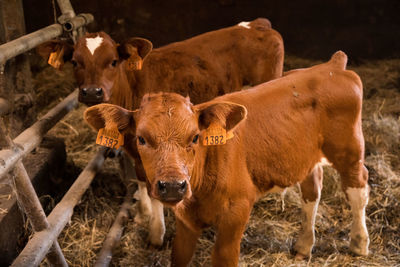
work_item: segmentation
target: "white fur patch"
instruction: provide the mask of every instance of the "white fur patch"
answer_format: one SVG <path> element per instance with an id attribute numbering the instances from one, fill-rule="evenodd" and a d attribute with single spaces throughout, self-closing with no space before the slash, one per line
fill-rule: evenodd
<path id="1" fill-rule="evenodd" d="M 163 243 L 163 239 L 165 232 L 165 226 L 163 208 L 163 204 L 159 201 L 155 199 L 151 199 L 152 209 L 153 213 L 151 217 L 150 224 L 150 230 L 149 235 L 150 243 L 154 245 L 161 246 Z"/>
<path id="2" fill-rule="evenodd" d="M 349 187 L 346 191 L 352 211 L 354 217 L 353 219 L 356 225 L 359 224 L 357 225 L 363 229 L 357 229 L 362 231 L 367 232 L 366 224 L 365 221 L 366 221 L 365 214 L 365 208 L 368 203 L 368 198 L 369 200 L 368 193 L 369 195 L 368 189 L 368 185 L 364 186 L 366 187 L 360 188 L 353 188 Z"/>
<path id="3" fill-rule="evenodd" d="M 139 202 L 141 207 L 140 210 L 145 216 L 150 216 L 152 213 L 152 206 L 150 197 L 148 196 L 146 184 L 147 183 L 143 182 L 138 181 L 138 189 L 135 193 L 133 197 L 140 202 Z"/>
<path id="4" fill-rule="evenodd" d="M 314 244 L 315 240 L 314 228 L 317 212 L 319 201 L 319 195 L 316 201 L 306 202 L 302 201 L 303 205 L 302 206 L 302 214 L 303 212 L 302 221 L 302 229 L 300 233 L 299 237 L 295 246 L 296 251 L 302 255 L 306 256 L 310 256 L 312 248 Z"/>
<path id="5" fill-rule="evenodd" d="M 98 36 L 94 38 L 86 38 L 86 45 L 89 50 L 90 51 L 93 56 L 95 51 L 102 43 L 103 41 L 103 38 L 99 36 Z"/>
<path id="6" fill-rule="evenodd" d="M 324 156 L 323 159 L 322 157 L 318 163 L 319 165 L 324 166 L 331 166 L 332 164 L 332 163 L 328 161 Z"/>
<path id="7" fill-rule="evenodd" d="M 315 220 L 317 212 L 319 202 L 319 198 L 315 201 L 307 202 L 303 202 L 303 206 L 302 208 L 304 212 L 306 215 L 306 221 L 308 226 L 308 228 L 309 226 L 314 233 L 314 228 Z"/>
<path id="8" fill-rule="evenodd" d="M 250 22 L 242 22 L 238 24 L 238 26 L 243 27 L 248 29 L 252 28 L 249 26 Z"/>
<path id="9" fill-rule="evenodd" d="M 368 184 L 364 188 L 353 188 L 349 187 L 346 191 L 351 208 L 353 217 L 353 221 L 350 235 L 351 241 L 350 248 L 356 253 L 360 255 L 367 255 L 369 242 L 368 233 L 366 225 L 366 212 L 365 210 L 368 203 L 368 199 L 369 191 Z M 352 248 L 353 239 L 355 240 L 356 244 Z"/>

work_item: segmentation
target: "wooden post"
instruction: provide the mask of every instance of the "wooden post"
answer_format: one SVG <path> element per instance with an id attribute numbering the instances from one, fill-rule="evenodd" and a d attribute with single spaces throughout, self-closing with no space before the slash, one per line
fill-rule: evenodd
<path id="1" fill-rule="evenodd" d="M 14 116 L 11 125 L 10 133 L 12 137 L 14 137 L 25 128 L 29 126 L 30 122 L 35 121 L 36 113 L 33 107 L 33 103 L 35 96 L 33 89 L 32 81 L 29 61 L 27 55 L 20 55 L 8 61 L 5 67 L 5 88 L 0 88 L 0 96 L 8 100 L 11 105 L 11 112 Z M 25 34 L 25 25 L 23 8 L 22 4 L 22 0 L 9 0 L 5 1 L 0 1 L 0 42 L 5 43 L 17 38 Z"/>
<path id="2" fill-rule="evenodd" d="M 15 185 L 15 189 L 17 197 L 18 202 L 22 207 L 30 221 L 33 229 L 35 232 L 42 231 L 46 229 L 50 226 L 48 222 L 44 211 L 42 207 L 38 197 L 31 182 L 30 178 L 21 160 L 17 164 L 14 170 L 15 180 L 14 178 Z M 49 262 L 52 266 L 64 267 L 68 266 L 65 259 L 57 240 L 55 240 L 48 254 L 48 258 Z M 0 118 L 0 133 L 4 138 L 10 147 L 14 147 L 15 145 L 11 138 L 6 131 L 2 118 Z"/>

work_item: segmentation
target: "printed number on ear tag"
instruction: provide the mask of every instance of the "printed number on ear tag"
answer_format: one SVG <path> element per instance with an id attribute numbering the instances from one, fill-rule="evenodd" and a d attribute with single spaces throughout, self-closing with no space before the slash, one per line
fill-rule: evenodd
<path id="1" fill-rule="evenodd" d="M 131 56 L 127 61 L 128 67 L 131 70 L 141 70 L 142 68 L 142 64 L 143 62 L 140 57 L 135 57 Z"/>
<path id="2" fill-rule="evenodd" d="M 226 130 L 222 127 L 218 125 L 214 124 L 211 124 L 205 131 L 203 137 L 202 144 L 205 146 L 218 145 L 222 145 L 226 144 L 227 136 Z"/>
<path id="3" fill-rule="evenodd" d="M 117 149 L 124 144 L 124 136 L 117 130 L 119 129 L 111 129 L 101 128 L 98 133 L 96 141 L 96 144 L 115 149 Z"/>

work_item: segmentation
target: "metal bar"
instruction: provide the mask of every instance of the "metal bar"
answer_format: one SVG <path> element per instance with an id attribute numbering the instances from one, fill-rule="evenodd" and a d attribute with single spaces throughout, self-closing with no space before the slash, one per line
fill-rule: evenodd
<path id="1" fill-rule="evenodd" d="M 38 266 L 46 255 L 51 245 L 57 238 L 65 226 L 70 220 L 73 213 L 73 209 L 80 200 L 82 196 L 90 185 L 97 172 L 99 171 L 105 159 L 104 155 L 105 153 L 105 148 L 100 148 L 96 154 L 88 164 L 68 191 L 60 202 L 55 207 L 48 217 L 48 220 L 50 227 L 40 232 L 36 232 L 16 259 L 11 266 L 16 267 L 25 267 Z"/>
<path id="2" fill-rule="evenodd" d="M 33 229 L 36 232 L 41 231 L 49 227 L 47 219 L 38 197 L 31 182 L 30 178 L 21 160 L 19 160 L 14 170 L 15 180 L 14 178 L 17 199 L 30 221 Z M 66 267 L 68 266 L 65 259 L 60 247 L 57 241 L 52 244 L 52 248 L 49 252 L 49 256 L 48 259 L 50 263 L 56 266 L 62 266 Z M 14 147 L 14 144 L 8 133 L 6 132 L 6 128 L 2 118 L 0 118 L 0 133 L 4 138 L 7 143 L 10 147 Z"/>
<path id="3" fill-rule="evenodd" d="M 57 2 L 62 14 L 64 15 L 68 15 L 71 19 L 72 18 L 75 16 L 75 13 L 71 4 L 69 0 L 57 0 Z"/>
<path id="4" fill-rule="evenodd" d="M 132 204 L 132 194 L 127 194 L 119 212 L 111 228 L 107 235 L 102 248 L 95 263 L 95 267 L 108 267 L 112 258 L 112 252 L 114 248 L 118 243 L 123 233 L 124 227 L 127 222 L 129 218 L 129 210 Z"/>
<path id="5" fill-rule="evenodd" d="M 35 123 L 29 128 L 24 131 L 12 141 L 17 145 L 11 149 L 6 149 L 0 150 L 0 178 L 2 177 L 10 171 L 20 159 L 30 152 L 39 145 L 43 137 L 47 132 L 50 129 L 63 117 L 70 111 L 78 105 L 78 101 L 77 99 L 78 93 L 77 89 L 73 92 L 66 98 Z"/>
<path id="6" fill-rule="evenodd" d="M 24 166 L 20 160 L 17 164 L 14 170 L 15 176 L 15 185 L 17 197 L 18 201 L 22 207 L 30 221 L 33 228 L 34 232 L 38 232 L 46 229 L 50 226 L 47 220 L 46 216 L 34 189 Z M 57 240 L 54 240 L 48 253 L 48 257 L 49 263 L 55 266 L 62 266 L 67 267 L 68 265 L 65 259 Z"/>
<path id="7" fill-rule="evenodd" d="M 102 248 L 98 255 L 97 259 L 94 266 L 97 267 L 108 267 L 112 258 L 112 253 L 114 248 L 118 243 L 123 233 L 124 227 L 128 220 L 129 216 L 129 210 L 132 204 L 133 188 L 132 186 L 127 186 L 127 192 L 124 201 L 116 218 L 107 235 Z M 137 180 L 136 173 L 133 167 L 132 162 L 129 157 L 125 152 L 121 151 L 115 151 L 118 153 L 118 157 L 120 165 L 120 172 L 121 180 L 127 182 L 134 180 Z"/>
<path id="8" fill-rule="evenodd" d="M 2 98 L 0 98 L 0 117 L 5 115 L 9 113 L 10 107 L 10 103 L 6 100 Z"/>
<path id="9" fill-rule="evenodd" d="M 4 63 L 8 60 L 18 55 L 36 47 L 37 45 L 55 38 L 59 36 L 63 33 L 63 29 L 62 25 L 58 24 L 53 24 L 42 29 L 29 34 L 23 36 L 12 41 L 6 43 L 0 46 L 0 63 Z"/>
<path id="10" fill-rule="evenodd" d="M 68 32 L 75 30 L 79 28 L 83 25 L 86 25 L 92 22 L 94 19 L 93 15 L 89 13 L 84 13 L 76 16 L 72 19 L 68 21 L 63 24 L 63 29 Z"/>
<path id="11" fill-rule="evenodd" d="M 42 29 L 29 34 L 23 36 L 12 41 L 6 43 L 0 46 L 0 64 L 6 62 L 7 60 L 27 51 L 34 48 L 40 44 L 53 39 L 59 36 L 63 33 L 63 26 L 59 24 L 53 24 Z M 70 20 L 74 27 L 78 28 L 83 26 L 93 21 L 93 16 L 90 14 L 81 14 Z"/>

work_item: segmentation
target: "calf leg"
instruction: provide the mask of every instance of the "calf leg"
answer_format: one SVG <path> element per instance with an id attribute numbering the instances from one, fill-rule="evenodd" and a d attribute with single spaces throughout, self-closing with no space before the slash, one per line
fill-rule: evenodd
<path id="1" fill-rule="evenodd" d="M 163 238 L 165 233 L 165 225 L 164 221 L 163 204 L 158 200 L 151 198 L 152 210 L 151 219 L 150 217 L 150 222 L 149 239 L 151 244 L 157 246 L 161 246 L 163 242 Z"/>
<path id="2" fill-rule="evenodd" d="M 306 257 L 310 257 L 311 253 L 315 240 L 314 228 L 317 211 L 321 193 L 322 187 L 323 174 L 323 170 L 321 165 L 317 164 L 311 172 L 304 181 L 300 184 L 300 188 L 302 193 L 303 206 L 302 207 L 302 229 L 296 244 L 295 249 L 297 253 L 296 256 L 297 259 L 302 259 Z"/>
<path id="3" fill-rule="evenodd" d="M 171 267 L 183 267 L 188 266 L 194 253 L 194 252 L 198 238 L 201 234 L 201 230 L 193 229 L 189 228 L 178 218 L 176 218 L 176 232 L 175 237 L 173 243 L 171 258 Z"/>
<path id="4" fill-rule="evenodd" d="M 146 183 L 138 180 L 138 190 L 134 193 L 134 198 L 138 200 L 139 204 L 139 211 L 136 215 L 134 220 L 138 223 L 143 223 L 145 217 L 150 217 L 149 234 L 149 240 L 152 245 L 157 246 L 161 246 L 163 242 L 164 232 L 165 234 L 165 229 L 163 209 L 163 205 L 157 200 L 150 198 L 147 191 Z M 137 172 L 133 165 L 131 158 L 125 153 L 123 153 L 122 158 L 120 162 L 121 166 L 127 174 L 133 175 L 136 171 L 137 175 L 141 175 L 141 172 Z M 141 164 L 139 161 L 137 164 Z"/>
<path id="5" fill-rule="evenodd" d="M 240 244 L 247 222 L 249 218 L 251 209 L 246 202 L 241 203 L 230 207 L 230 213 L 221 215 L 221 221 L 217 228 L 217 232 L 215 245 L 212 254 L 212 266 L 217 267 L 219 266 L 234 267 L 238 266 L 240 251 Z"/>
<path id="6" fill-rule="evenodd" d="M 324 153 L 333 164 L 340 174 L 342 183 L 342 188 L 346 195 L 352 211 L 353 220 L 350 235 L 350 250 L 359 255 L 368 255 L 369 238 L 366 223 L 365 209 L 368 202 L 369 188 L 367 183 L 368 179 L 368 172 L 363 163 L 364 145 L 364 139 L 361 131 L 361 127 L 357 127 L 355 133 L 345 135 L 344 142 L 329 143 L 324 146 Z"/>
<path id="7" fill-rule="evenodd" d="M 362 178 L 360 177 L 357 182 L 353 180 L 351 184 L 342 180 L 343 188 L 345 192 L 352 211 L 353 220 L 350 235 L 351 240 L 350 243 L 350 250 L 359 255 L 368 255 L 369 238 L 367 229 L 366 224 L 366 212 L 365 210 L 368 203 L 369 195 L 369 187 L 366 181 L 368 176 L 368 172 L 361 162 L 360 167 L 356 168 L 360 171 Z"/>
<path id="8" fill-rule="evenodd" d="M 153 215 L 152 214 L 152 203 L 147 191 L 146 183 L 144 182 L 138 181 L 138 190 L 135 192 L 134 197 L 139 203 L 139 211 L 136 215 L 134 220 L 138 223 L 142 223 L 143 222 L 145 217 Z"/>

